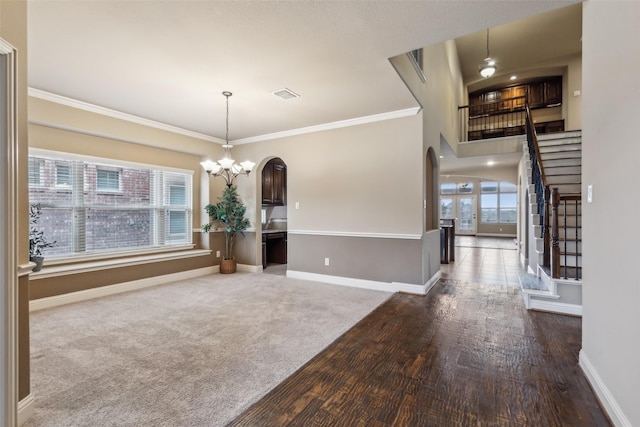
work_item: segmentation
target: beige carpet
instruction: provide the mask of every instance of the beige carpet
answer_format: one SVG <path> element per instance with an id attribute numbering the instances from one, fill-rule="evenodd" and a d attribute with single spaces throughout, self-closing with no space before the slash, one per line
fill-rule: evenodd
<path id="1" fill-rule="evenodd" d="M 229 276 L 213 275 L 36 312 L 31 315 L 32 391 L 36 399 L 34 415 L 25 426 L 29 427 L 42 426 L 223 426 L 292 373 L 389 297 L 388 293 L 316 283 L 263 274 L 237 273 Z"/>

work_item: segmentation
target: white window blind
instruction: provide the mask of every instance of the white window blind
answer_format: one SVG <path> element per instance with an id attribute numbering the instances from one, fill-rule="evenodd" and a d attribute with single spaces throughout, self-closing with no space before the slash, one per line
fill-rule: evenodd
<path id="1" fill-rule="evenodd" d="M 43 212 L 38 226 L 49 240 L 56 240 L 55 247 L 45 249 L 44 256 L 63 256 L 84 255 L 89 253 L 116 252 L 192 243 L 192 171 L 182 171 L 150 165 L 135 164 L 104 159 L 82 158 L 76 155 L 38 150 L 31 150 L 29 158 L 29 191 L 30 203 L 40 203 Z"/>

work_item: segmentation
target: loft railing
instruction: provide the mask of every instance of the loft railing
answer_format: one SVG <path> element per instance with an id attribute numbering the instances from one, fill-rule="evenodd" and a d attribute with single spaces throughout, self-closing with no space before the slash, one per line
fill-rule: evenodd
<path id="1" fill-rule="evenodd" d="M 519 135 L 525 134 L 525 129 L 526 115 L 525 111 L 526 101 L 526 96 L 515 97 L 477 104 L 467 105 L 458 107 L 459 113 L 459 121 L 460 125 L 459 134 L 461 141 L 469 141 Z"/>

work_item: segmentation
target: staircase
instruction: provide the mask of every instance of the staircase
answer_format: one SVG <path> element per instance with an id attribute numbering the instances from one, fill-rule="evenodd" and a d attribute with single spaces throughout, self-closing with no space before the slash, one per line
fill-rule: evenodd
<path id="1" fill-rule="evenodd" d="M 582 315 L 582 304 L 581 279 L 582 275 L 581 192 L 581 160 L 582 152 L 580 131 L 564 132 L 537 136 L 537 148 L 545 189 L 544 201 L 540 200 L 540 183 L 536 195 L 535 173 L 528 171 L 532 183 L 529 187 L 531 220 L 532 229 L 530 233 L 535 240 L 538 257 L 536 270 L 520 276 L 523 297 L 526 308 L 576 315 Z M 528 165 L 530 170 L 536 159 L 532 158 Z M 526 149 L 527 154 L 534 151 Z"/>

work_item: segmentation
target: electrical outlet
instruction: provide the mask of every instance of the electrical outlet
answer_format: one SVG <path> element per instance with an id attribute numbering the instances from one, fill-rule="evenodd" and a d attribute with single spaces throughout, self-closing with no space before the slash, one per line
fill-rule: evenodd
<path id="1" fill-rule="evenodd" d="M 330 265 L 330 261 L 329 258 L 325 258 L 325 266 L 329 266 Z"/>
<path id="2" fill-rule="evenodd" d="M 217 251 L 216 252 L 216 257 L 219 258 L 220 258 L 221 254 L 219 250 Z"/>

